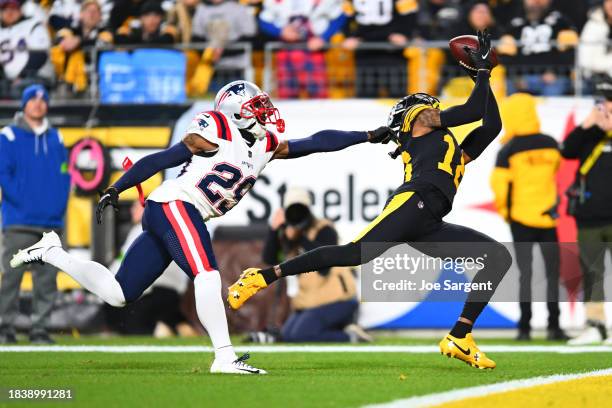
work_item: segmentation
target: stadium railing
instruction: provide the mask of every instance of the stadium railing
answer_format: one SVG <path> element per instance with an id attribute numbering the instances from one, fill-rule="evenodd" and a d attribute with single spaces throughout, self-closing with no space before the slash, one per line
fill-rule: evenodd
<path id="1" fill-rule="evenodd" d="M 123 45 L 104 48 L 94 47 L 83 50 L 87 55 L 86 72 L 89 86 L 78 97 L 70 92 L 62 92 L 62 86 L 55 92 L 58 100 L 78 99 L 100 102 L 100 81 L 99 60 L 104 53 L 148 48 L 177 50 L 185 54 L 186 68 L 185 85 L 188 99 L 210 96 L 225 82 L 240 78 L 258 82 L 274 97 L 289 98 L 323 97 L 328 98 L 371 97 L 396 97 L 420 91 L 437 95 L 462 96 L 469 92 L 471 83 L 462 70 L 449 55 L 447 41 L 414 41 L 401 48 L 386 42 L 363 42 L 354 50 L 347 50 L 339 44 L 333 44 L 318 52 L 310 53 L 304 43 L 293 44 L 270 42 L 265 44 L 263 51 L 253 50 L 251 43 L 243 42 L 229 44 L 224 48 L 231 53 L 241 55 L 238 65 L 235 57 L 223 58 L 219 63 L 211 64 L 207 57 L 208 43 L 194 43 L 186 45 L 165 45 L 145 47 L 141 45 Z M 536 66 L 532 64 L 503 66 L 495 70 L 493 82 L 495 87 L 505 93 L 508 79 L 515 79 L 526 73 L 548 71 L 563 79 L 568 84 L 565 95 L 581 95 L 591 93 L 592 87 L 578 60 L 577 48 L 572 48 L 572 62 L 562 66 Z"/>
<path id="2" fill-rule="evenodd" d="M 414 41 L 402 47 L 385 42 L 374 42 L 362 43 L 354 50 L 346 50 L 339 44 L 333 44 L 324 49 L 324 66 L 317 52 L 309 53 L 306 44 L 290 44 L 279 42 L 266 43 L 264 50 L 265 61 L 264 88 L 274 95 L 284 97 L 301 97 L 320 96 L 319 88 L 324 85 L 327 91 L 323 96 L 332 98 L 355 97 L 396 97 L 415 92 L 426 92 L 437 95 L 464 96 L 471 88 L 471 83 L 463 70 L 450 55 L 447 41 Z M 539 66 L 531 64 L 502 66 L 493 71 L 493 82 L 495 87 L 505 94 L 508 84 L 528 74 L 550 72 L 568 84 L 562 95 L 582 95 L 590 88 L 584 84 L 585 76 L 577 58 L 577 48 L 570 48 L 571 62 L 557 65 Z M 556 41 L 551 43 L 554 48 L 558 45 Z M 517 40 L 516 44 L 519 48 L 522 44 Z M 314 56 L 309 62 L 307 55 Z M 287 56 L 293 52 L 295 57 Z"/>

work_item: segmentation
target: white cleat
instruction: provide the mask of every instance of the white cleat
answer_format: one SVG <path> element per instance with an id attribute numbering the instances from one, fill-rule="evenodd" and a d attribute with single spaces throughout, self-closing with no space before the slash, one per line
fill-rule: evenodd
<path id="1" fill-rule="evenodd" d="M 13 268 L 17 268 L 25 264 L 36 262 L 43 262 L 43 256 L 51 247 L 61 247 L 61 241 L 58 235 L 54 231 L 47 233 L 43 233 L 43 237 L 35 244 L 27 248 L 18 251 L 12 258 L 9 265 Z"/>
<path id="2" fill-rule="evenodd" d="M 268 374 L 265 370 L 256 368 L 249 365 L 244 362 L 251 356 L 247 353 L 233 361 L 223 362 L 215 359 L 210 369 L 210 373 L 235 374 Z"/>
<path id="3" fill-rule="evenodd" d="M 612 346 L 612 335 L 610 335 L 612 332 L 612 330 L 608 330 L 608 334 L 609 334 L 608 338 L 605 340 L 603 344 L 608 346 Z"/>
<path id="4" fill-rule="evenodd" d="M 579 346 L 588 345 L 601 344 L 604 340 L 601 332 L 598 328 L 594 327 L 588 327 L 578 336 L 569 340 L 567 344 L 571 346 Z"/>

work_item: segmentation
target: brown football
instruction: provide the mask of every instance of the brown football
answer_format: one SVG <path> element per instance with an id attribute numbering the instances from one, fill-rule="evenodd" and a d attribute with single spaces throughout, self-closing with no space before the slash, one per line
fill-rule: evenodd
<path id="1" fill-rule="evenodd" d="M 451 53 L 459 63 L 462 66 L 471 70 L 477 70 L 471 64 L 470 57 L 465 49 L 466 47 L 473 50 L 477 50 L 479 46 L 478 39 L 475 35 L 463 35 L 452 38 L 449 42 L 449 45 Z M 498 63 L 498 59 L 495 50 L 492 48 L 488 58 L 494 68 Z"/>

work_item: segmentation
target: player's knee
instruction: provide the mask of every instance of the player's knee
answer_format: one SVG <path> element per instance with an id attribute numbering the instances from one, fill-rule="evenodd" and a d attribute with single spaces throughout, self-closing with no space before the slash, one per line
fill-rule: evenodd
<path id="1" fill-rule="evenodd" d="M 512 264 L 512 257 L 509 250 L 502 244 L 496 243 L 491 252 L 491 259 L 496 268 L 500 273 L 503 277 L 510 268 Z"/>

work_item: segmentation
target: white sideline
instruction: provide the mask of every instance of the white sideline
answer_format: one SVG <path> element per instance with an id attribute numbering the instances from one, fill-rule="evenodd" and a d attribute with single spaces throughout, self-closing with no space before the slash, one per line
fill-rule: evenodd
<path id="1" fill-rule="evenodd" d="M 439 348 L 434 345 L 342 345 L 243 345 L 235 347 L 238 352 L 275 353 L 367 353 L 410 353 L 414 354 L 439 353 Z M 170 345 L 166 346 L 154 345 L 60 345 L 42 346 L 19 345 L 15 346 L 0 346 L 0 353 L 5 352 L 67 352 L 71 353 L 86 352 L 115 353 L 198 353 L 213 352 L 212 346 L 190 346 Z M 572 354 L 579 353 L 612 352 L 612 346 L 587 346 L 573 347 L 569 346 L 517 345 L 483 345 L 485 352 L 496 353 L 516 352 L 521 353 L 549 353 Z"/>
<path id="2" fill-rule="evenodd" d="M 421 407 L 430 407 L 459 400 L 476 397 L 481 397 L 493 394 L 527 388 L 559 382 L 598 376 L 612 375 L 612 368 L 597 370 L 583 373 L 569 374 L 559 374 L 548 376 L 535 377 L 492 384 L 480 386 L 459 389 L 438 393 L 396 400 L 385 403 L 368 405 L 363 408 L 388 408 Z"/>

